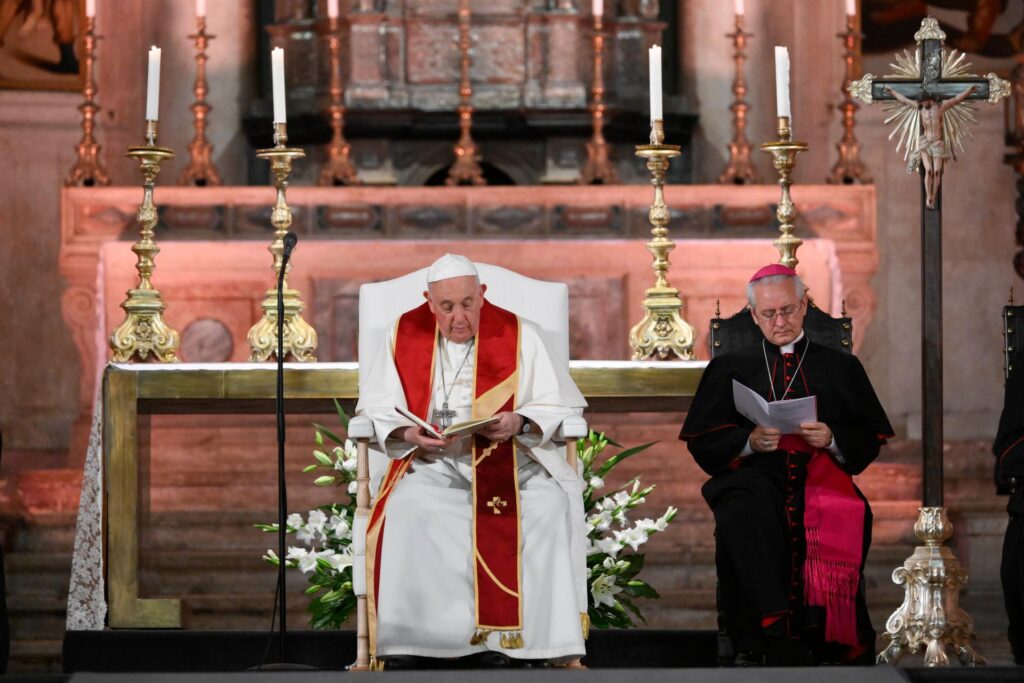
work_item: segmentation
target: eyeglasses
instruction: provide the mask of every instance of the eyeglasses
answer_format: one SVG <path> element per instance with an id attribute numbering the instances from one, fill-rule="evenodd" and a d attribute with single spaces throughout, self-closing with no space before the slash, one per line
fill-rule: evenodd
<path id="1" fill-rule="evenodd" d="M 770 310 L 758 312 L 755 312 L 758 317 L 769 322 L 780 316 L 787 321 L 798 312 L 803 307 L 804 301 L 802 301 L 797 305 L 792 305 L 783 307 L 777 310 Z"/>

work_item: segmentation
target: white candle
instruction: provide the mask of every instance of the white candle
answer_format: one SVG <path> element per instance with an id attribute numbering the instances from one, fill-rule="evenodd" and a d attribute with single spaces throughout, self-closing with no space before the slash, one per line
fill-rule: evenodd
<path id="1" fill-rule="evenodd" d="M 153 121 L 158 121 L 161 57 L 161 49 L 157 47 L 153 46 L 149 52 L 147 92 L 146 120 Z"/>
<path id="2" fill-rule="evenodd" d="M 86 0 L 86 7 L 85 12 L 86 16 L 90 18 L 94 18 L 96 13 L 96 0 Z"/>
<path id="3" fill-rule="evenodd" d="M 274 123 L 286 123 L 285 83 L 284 60 L 284 50 L 279 47 L 272 49 L 272 80 L 274 119 Z"/>
<path id="4" fill-rule="evenodd" d="M 790 75 L 790 68 L 788 48 L 781 46 L 775 46 L 776 91 L 777 107 L 777 115 L 780 117 L 791 117 L 789 85 Z"/>
<path id="5" fill-rule="evenodd" d="M 195 5 L 195 13 L 198 18 L 205 18 L 206 14 L 206 0 L 196 0 Z"/>
<path id="6" fill-rule="evenodd" d="M 338 0 L 328 0 L 327 5 L 327 10 L 328 18 L 333 19 L 337 18 L 339 13 L 339 5 Z"/>
<path id="7" fill-rule="evenodd" d="M 846 0 L 845 4 L 846 8 L 846 14 L 849 16 L 856 16 L 857 12 L 857 0 Z"/>
<path id="8" fill-rule="evenodd" d="M 663 119 L 662 104 L 662 85 L 661 62 L 661 47 L 656 45 L 649 48 L 649 71 L 650 109 L 651 121 L 659 120 Z"/>
<path id="9" fill-rule="evenodd" d="M 604 4 L 603 0 L 592 0 L 592 12 L 593 16 L 598 17 L 603 16 Z"/>
<path id="10" fill-rule="evenodd" d="M 745 14 L 745 0 L 734 0 L 734 10 L 735 14 L 741 16 Z"/>

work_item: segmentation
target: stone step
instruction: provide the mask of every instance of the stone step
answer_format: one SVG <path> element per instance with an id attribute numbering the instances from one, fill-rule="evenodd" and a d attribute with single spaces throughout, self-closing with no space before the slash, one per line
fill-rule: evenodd
<path id="1" fill-rule="evenodd" d="M 7 671 L 8 675 L 29 673 L 34 674 L 57 674 L 62 673 L 62 655 L 63 633 L 57 638 L 24 640 L 12 639 L 10 650 L 10 657 Z"/>
<path id="2" fill-rule="evenodd" d="M 57 596 L 66 595 L 70 576 L 71 552 L 36 552 L 30 553 L 16 552 L 9 554 L 5 553 L 6 585 L 8 595 L 31 594 Z"/>

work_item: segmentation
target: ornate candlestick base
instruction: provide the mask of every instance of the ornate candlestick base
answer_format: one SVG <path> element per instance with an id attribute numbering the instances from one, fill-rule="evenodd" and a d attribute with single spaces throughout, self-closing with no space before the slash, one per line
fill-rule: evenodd
<path id="1" fill-rule="evenodd" d="M 790 187 L 792 183 L 792 175 L 797 153 L 808 150 L 807 143 L 792 141 L 789 117 L 778 117 L 778 141 L 761 144 L 761 149 L 772 154 L 774 167 L 779 173 L 779 184 L 781 188 L 781 198 L 777 208 L 776 216 L 780 224 L 779 228 L 781 235 L 773 244 L 780 252 L 780 263 L 794 269 L 798 263 L 796 252 L 803 241 L 793 235 L 797 212 L 790 195 Z"/>
<path id="2" fill-rule="evenodd" d="M 877 658 L 878 663 L 896 663 L 904 654 L 916 652 L 924 646 L 924 664 L 929 667 L 949 665 L 948 649 L 952 650 L 963 665 L 985 664 L 986 660 L 974 650 L 971 642 L 974 638 L 972 619 L 958 606 L 959 592 L 967 581 L 967 573 L 948 547 L 942 544 L 952 536 L 953 530 L 944 507 L 921 507 L 913 530 L 922 543 L 904 563 L 893 572 L 893 582 L 905 587 L 905 601 L 887 620 L 885 637 L 890 642 Z"/>
<path id="3" fill-rule="evenodd" d="M 283 240 L 292 222 L 292 214 L 286 200 L 287 180 L 294 160 L 306 156 L 302 149 L 286 147 L 287 138 L 286 123 L 275 123 L 275 148 L 258 150 L 255 156 L 270 161 L 276 195 L 276 201 L 271 217 L 271 223 L 275 227 L 274 240 L 268 248 L 273 257 L 273 269 L 276 282 L 281 273 L 284 248 Z M 289 289 L 286 277 L 282 289 L 284 308 L 283 346 L 280 351 L 285 359 L 290 355 L 295 360 L 302 362 L 314 362 L 317 343 L 317 332 L 300 316 L 304 306 L 297 290 Z M 262 306 L 264 316 L 248 331 L 247 338 L 251 349 L 250 362 L 264 362 L 277 352 L 277 288 L 267 290 Z"/>
<path id="4" fill-rule="evenodd" d="M 125 362 L 134 359 L 147 360 L 151 353 L 155 359 L 166 362 L 178 362 L 179 334 L 162 319 L 165 305 L 159 292 L 151 285 L 151 277 L 155 267 L 155 255 L 160 251 L 154 239 L 154 228 L 158 220 L 156 207 L 153 201 L 153 190 L 161 161 L 175 157 L 171 149 L 156 146 L 156 121 L 147 121 L 147 145 L 128 147 L 127 156 L 138 160 L 144 180 L 144 197 L 137 214 L 137 220 L 140 227 L 140 240 L 130 248 L 138 257 L 136 268 L 139 274 L 139 286 L 127 291 L 127 300 L 121 304 L 127 318 L 114 330 L 109 339 L 113 362 Z"/>
<path id="5" fill-rule="evenodd" d="M 657 120 L 652 125 L 652 144 L 636 146 L 636 155 L 647 159 L 647 168 L 652 172 L 652 183 L 655 188 L 654 199 L 649 214 L 653 239 L 645 245 L 654 257 L 653 267 L 657 279 L 653 287 L 646 290 L 643 304 L 644 318 L 631 329 L 629 337 L 633 360 L 668 359 L 673 356 L 685 360 L 693 358 L 694 330 L 681 316 L 682 303 L 678 290 L 670 285 L 667 279 L 667 272 L 670 266 L 669 253 L 676 246 L 668 236 L 669 210 L 664 200 L 664 182 L 671 158 L 680 155 L 680 146 L 664 144 L 663 121 Z"/>

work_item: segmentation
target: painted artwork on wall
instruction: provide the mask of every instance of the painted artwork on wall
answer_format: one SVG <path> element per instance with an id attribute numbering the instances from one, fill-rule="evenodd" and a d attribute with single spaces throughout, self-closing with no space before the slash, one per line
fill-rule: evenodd
<path id="1" fill-rule="evenodd" d="M 861 0 L 862 29 L 865 35 L 863 50 L 865 54 L 889 53 L 912 44 L 912 37 L 926 15 L 937 18 L 947 37 L 947 45 L 962 51 L 994 58 L 1011 57 L 1022 52 L 1024 41 L 1024 3 L 1015 0 L 878 0 Z"/>
<path id="2" fill-rule="evenodd" d="M 84 0 L 0 0 L 0 89 L 77 90 L 82 87 L 81 40 L 84 24 Z"/>

